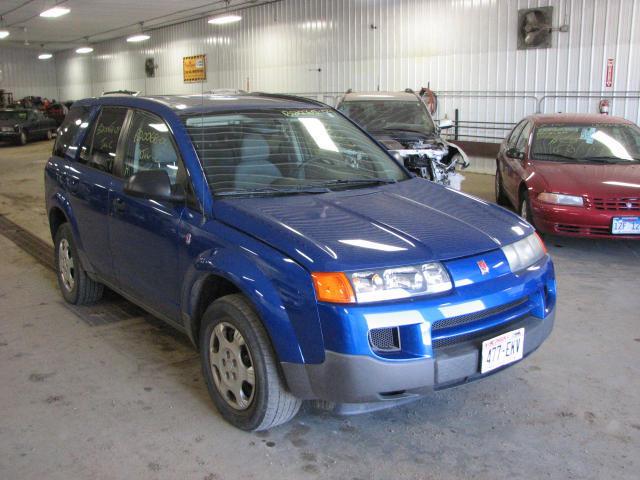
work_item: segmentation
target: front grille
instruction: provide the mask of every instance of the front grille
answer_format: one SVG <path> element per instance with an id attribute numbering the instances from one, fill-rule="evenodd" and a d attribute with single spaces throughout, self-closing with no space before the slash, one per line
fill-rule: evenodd
<path id="1" fill-rule="evenodd" d="M 400 350 L 399 331 L 398 327 L 389 327 L 387 328 L 378 328 L 370 330 L 368 335 L 369 337 L 369 343 L 374 351 L 387 352 Z"/>
<path id="2" fill-rule="evenodd" d="M 558 233 L 565 233 L 586 235 L 605 236 L 610 236 L 612 231 L 607 227 L 600 227 L 580 225 L 562 224 L 557 224 L 553 226 Z"/>
<path id="3" fill-rule="evenodd" d="M 524 297 L 503 305 L 496 307 L 472 313 L 444 319 L 434 322 L 432 326 L 432 332 L 448 328 L 464 325 L 478 321 L 503 313 L 516 308 L 524 304 L 528 301 L 528 297 Z"/>
<path id="4" fill-rule="evenodd" d="M 619 197 L 617 198 L 592 198 L 588 203 L 594 210 L 605 211 L 640 211 L 640 197 Z"/>
<path id="5" fill-rule="evenodd" d="M 431 346 L 435 349 L 460 343 L 469 340 L 476 339 L 479 343 L 484 340 L 496 335 L 496 333 L 508 329 L 508 327 L 522 320 L 527 314 L 519 316 L 508 322 L 501 324 L 489 329 L 485 329 L 478 332 L 473 332 L 466 334 L 450 337 L 444 337 L 433 341 Z"/>

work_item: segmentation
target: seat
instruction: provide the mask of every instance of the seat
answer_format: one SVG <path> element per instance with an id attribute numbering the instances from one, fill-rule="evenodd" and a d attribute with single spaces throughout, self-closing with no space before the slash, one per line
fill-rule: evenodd
<path id="1" fill-rule="evenodd" d="M 263 136 L 258 134 L 246 134 L 243 138 L 240 151 L 240 161 L 235 169 L 235 189 L 245 189 L 265 187 L 270 185 L 274 181 L 282 177 L 280 170 L 274 164 L 269 161 L 270 155 L 270 149 L 269 145 Z"/>

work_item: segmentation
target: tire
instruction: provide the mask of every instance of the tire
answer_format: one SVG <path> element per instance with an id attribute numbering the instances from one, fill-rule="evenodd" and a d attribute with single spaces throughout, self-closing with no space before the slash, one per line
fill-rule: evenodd
<path id="1" fill-rule="evenodd" d="M 26 132 L 25 131 L 21 131 L 17 140 L 16 141 L 17 144 L 23 146 L 27 144 L 28 140 L 28 136 Z"/>
<path id="2" fill-rule="evenodd" d="M 507 198 L 503 188 L 501 175 L 498 167 L 496 171 L 494 183 L 496 203 L 502 206 L 508 206 L 509 202 Z"/>
<path id="3" fill-rule="evenodd" d="M 260 319 L 247 299 L 240 294 L 231 294 L 223 297 L 213 302 L 204 313 L 200 331 L 200 346 L 202 367 L 209 393 L 218 410 L 227 421 L 238 428 L 247 431 L 255 431 L 266 430 L 289 421 L 297 414 L 302 402 L 287 391 L 278 370 L 277 360 L 269 339 Z"/>
<path id="4" fill-rule="evenodd" d="M 533 226 L 535 227 L 532 215 L 531 204 L 530 205 L 529 195 L 527 190 L 522 190 L 520 197 L 520 202 L 518 210 L 519 215 Z"/>
<path id="5" fill-rule="evenodd" d="M 64 222 L 57 230 L 54 241 L 55 255 L 55 262 L 58 284 L 64 298 L 68 303 L 78 305 L 84 305 L 94 303 L 102 297 L 104 286 L 100 283 L 92 280 L 83 268 L 80 262 L 78 254 L 69 224 Z"/>

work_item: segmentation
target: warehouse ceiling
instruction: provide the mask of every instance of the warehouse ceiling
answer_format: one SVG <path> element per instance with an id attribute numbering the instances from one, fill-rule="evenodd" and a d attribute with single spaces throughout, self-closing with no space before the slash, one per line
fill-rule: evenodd
<path id="1" fill-rule="evenodd" d="M 0 42 L 0 46 L 5 43 L 25 45 L 25 40 L 31 47 L 39 47 L 42 43 L 50 50 L 63 50 L 85 43 L 85 37 L 89 37 L 91 43 L 124 36 L 135 32 L 140 29 L 139 23 L 143 22 L 145 28 L 154 28 L 197 18 L 210 14 L 223 12 L 227 9 L 240 9 L 271 2 L 256 0 L 220 0 L 216 1 L 192 0 L 70 0 L 63 1 L 43 0 L 1 0 L 0 5 L 0 14 L 4 19 L 4 24 L 0 28 L 7 26 L 11 33 L 7 39 Z M 40 13 L 57 5 L 71 9 L 68 14 L 55 18 L 41 18 Z"/>

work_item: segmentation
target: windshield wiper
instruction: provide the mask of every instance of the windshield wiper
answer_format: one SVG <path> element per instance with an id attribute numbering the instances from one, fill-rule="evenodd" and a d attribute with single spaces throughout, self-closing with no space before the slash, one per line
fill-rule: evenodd
<path id="1" fill-rule="evenodd" d="M 573 161 L 579 160 L 579 158 L 569 156 L 557 153 L 537 153 L 537 152 L 532 154 L 533 157 L 539 157 L 543 156 L 548 157 L 555 157 Z"/>
<path id="2" fill-rule="evenodd" d="M 275 194 L 275 195 L 310 194 L 317 194 L 331 192 L 328 188 L 321 186 L 303 185 L 296 187 L 264 187 L 253 189 L 242 189 L 216 193 L 215 196 L 240 196 L 263 195 Z"/>
<path id="3" fill-rule="evenodd" d="M 616 163 L 628 161 L 640 161 L 640 158 L 636 158 L 626 159 L 618 157 L 612 156 L 594 156 L 590 157 L 583 157 L 578 160 L 585 161 L 595 162 L 602 163 Z"/>
<path id="4" fill-rule="evenodd" d="M 350 185 L 357 185 L 380 184 L 388 184 L 395 183 L 398 181 L 393 179 L 375 178 L 369 179 L 337 179 L 322 183 L 322 186 Z"/>

